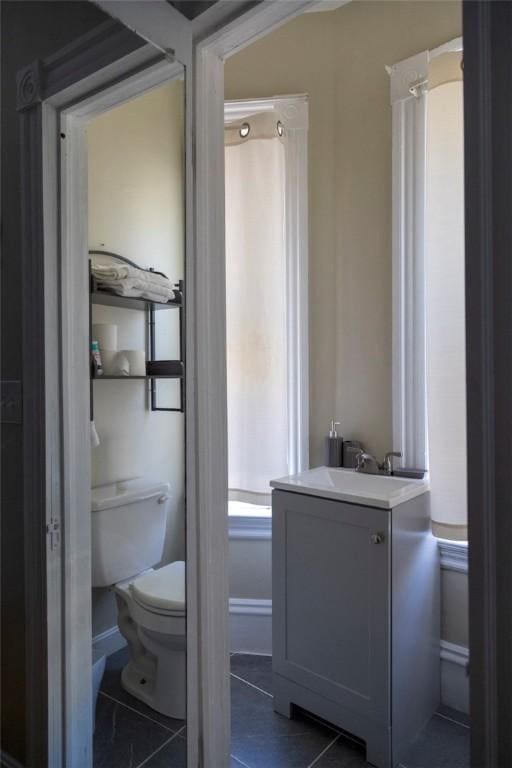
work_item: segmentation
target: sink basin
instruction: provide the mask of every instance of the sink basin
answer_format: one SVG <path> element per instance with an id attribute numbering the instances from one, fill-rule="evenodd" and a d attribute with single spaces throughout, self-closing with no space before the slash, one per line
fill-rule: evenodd
<path id="1" fill-rule="evenodd" d="M 407 479 L 390 476 L 363 474 L 350 469 L 319 467 L 293 475 L 271 481 L 271 487 L 278 489 L 354 503 L 369 506 L 390 509 L 428 491 L 429 483 L 427 479 L 417 480 Z"/>

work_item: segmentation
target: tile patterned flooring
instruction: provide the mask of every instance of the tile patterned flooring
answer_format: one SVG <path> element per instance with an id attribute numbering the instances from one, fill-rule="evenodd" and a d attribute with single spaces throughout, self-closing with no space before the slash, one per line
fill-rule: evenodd
<path id="1" fill-rule="evenodd" d="M 340 733 L 337 729 L 299 712 L 291 721 L 275 713 L 272 706 L 271 657 L 235 654 L 231 658 L 232 719 L 232 752 L 230 768 L 366 768 L 364 746 Z M 185 723 L 158 714 L 124 691 L 120 682 L 120 672 L 127 660 L 127 650 L 123 649 L 109 657 L 97 704 L 94 744 L 94 768 L 186 768 L 186 752 Z M 402 768 L 469 768 L 469 726 L 466 717 L 443 706 L 431 720 L 408 754 Z"/>

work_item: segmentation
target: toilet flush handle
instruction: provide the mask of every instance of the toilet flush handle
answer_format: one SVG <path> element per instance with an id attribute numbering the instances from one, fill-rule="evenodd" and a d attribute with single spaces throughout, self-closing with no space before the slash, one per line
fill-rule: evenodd
<path id="1" fill-rule="evenodd" d="M 163 504 L 171 498 L 168 494 L 162 494 L 158 499 L 158 504 Z"/>

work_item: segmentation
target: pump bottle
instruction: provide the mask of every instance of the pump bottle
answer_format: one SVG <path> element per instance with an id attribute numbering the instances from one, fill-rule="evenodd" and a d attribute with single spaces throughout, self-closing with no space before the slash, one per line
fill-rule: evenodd
<path id="1" fill-rule="evenodd" d="M 339 437 L 335 427 L 339 426 L 340 422 L 332 420 L 331 423 L 329 434 L 326 438 L 326 465 L 330 467 L 342 467 L 343 447 L 343 439 L 340 435 Z"/>

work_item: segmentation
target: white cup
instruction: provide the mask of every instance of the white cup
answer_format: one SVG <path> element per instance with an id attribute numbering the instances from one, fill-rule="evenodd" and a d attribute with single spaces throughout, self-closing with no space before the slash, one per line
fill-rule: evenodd
<path id="1" fill-rule="evenodd" d="M 121 354 L 127 359 L 129 367 L 129 376 L 146 376 L 146 355 L 145 350 L 122 350 Z"/>

